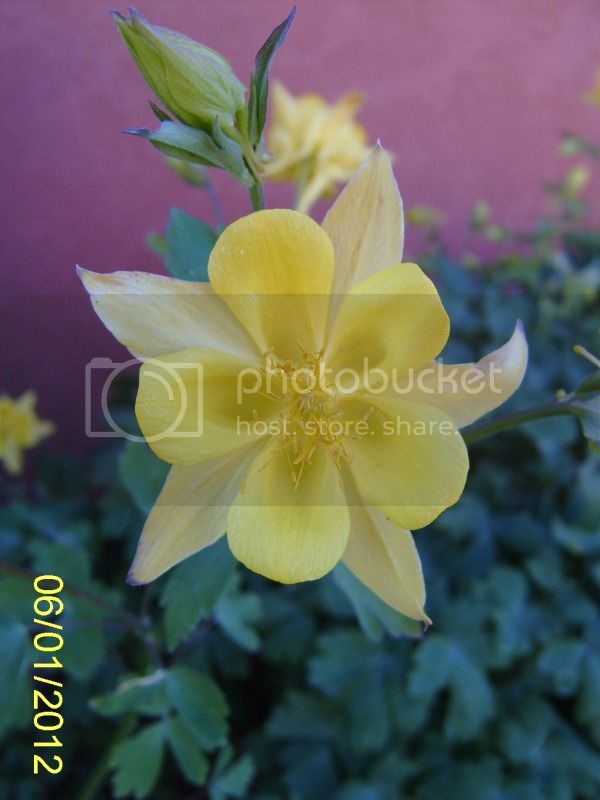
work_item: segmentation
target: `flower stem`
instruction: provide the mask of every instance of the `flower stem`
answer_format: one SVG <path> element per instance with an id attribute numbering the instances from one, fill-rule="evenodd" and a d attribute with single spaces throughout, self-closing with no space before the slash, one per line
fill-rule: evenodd
<path id="1" fill-rule="evenodd" d="M 253 211 L 263 210 L 265 207 L 264 197 L 262 187 L 260 183 L 256 182 L 253 186 L 249 188 L 249 192 Z"/>
<path id="2" fill-rule="evenodd" d="M 533 407 L 513 414 L 506 414 L 488 422 L 481 423 L 470 426 L 463 434 L 464 441 L 469 444 L 499 433 L 519 426 L 532 421 L 553 417 L 568 415 L 573 413 L 568 404 L 564 403 L 552 403 Z"/>

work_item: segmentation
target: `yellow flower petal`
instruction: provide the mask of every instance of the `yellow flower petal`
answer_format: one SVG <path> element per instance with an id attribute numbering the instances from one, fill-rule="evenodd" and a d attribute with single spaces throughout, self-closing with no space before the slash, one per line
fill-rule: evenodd
<path id="1" fill-rule="evenodd" d="M 150 582 L 187 557 L 207 547 L 225 533 L 227 514 L 231 503 L 237 494 L 248 469 L 257 452 L 253 447 L 189 467 L 176 466 L 171 469 L 164 486 L 145 524 L 128 577 L 129 583 L 142 584 Z"/>
<path id="2" fill-rule="evenodd" d="M 332 569 L 342 556 L 346 546 L 350 524 L 349 513 L 339 481 L 339 475 L 325 448 L 319 444 L 312 457 L 312 463 L 306 466 L 296 488 L 287 459 L 278 442 L 274 440 L 256 459 L 250 470 L 245 488 L 238 496 L 230 511 L 228 519 L 228 543 L 235 557 L 252 570 L 281 583 L 292 583 L 320 578 Z"/>
<path id="3" fill-rule="evenodd" d="M 403 375 L 406 370 L 421 366 L 439 353 L 447 341 L 449 330 L 449 320 L 434 285 L 416 264 L 405 263 L 382 270 L 354 287 L 342 301 L 325 355 L 328 365 L 335 371 L 341 368 L 354 370 L 361 376 L 368 370 L 382 369 L 391 374 Z"/>
<path id="4" fill-rule="evenodd" d="M 315 222 L 305 215 L 289 210 L 270 210 L 257 212 L 236 221 L 225 230 L 216 243 L 209 260 L 209 273 L 211 284 L 252 337 L 261 354 L 273 349 L 280 359 L 296 358 L 299 354 L 298 341 L 307 352 L 318 351 L 322 346 L 333 271 L 333 249 L 329 238 Z"/>
<path id="5" fill-rule="evenodd" d="M 357 90 L 351 90 L 343 95 L 331 106 L 323 129 L 321 133 L 322 140 L 326 140 L 335 135 L 338 130 L 343 126 L 352 121 L 364 103 L 364 96 L 362 92 Z"/>
<path id="6" fill-rule="evenodd" d="M 486 356 L 476 363 L 449 365 L 433 362 L 411 378 L 411 390 L 405 394 L 407 400 L 429 404 L 440 409 L 453 419 L 458 428 L 469 425 L 507 400 L 520 386 L 527 366 L 528 348 L 522 324 L 518 322 L 511 338 L 500 348 Z"/>
<path id="7" fill-rule="evenodd" d="M 117 272 L 109 274 L 95 273 L 79 268 L 78 273 L 91 298 L 94 309 L 104 324 L 123 345 L 136 357 L 142 360 L 192 347 L 204 347 L 223 351 L 245 358 L 251 358 L 254 353 L 253 344 L 237 321 L 209 284 L 187 281 L 140 272 Z"/>
<path id="8" fill-rule="evenodd" d="M 297 179 L 302 163 L 316 146 L 316 137 L 325 114 L 326 105 L 323 99 L 312 95 L 296 98 L 280 82 L 275 81 L 271 90 L 272 118 L 268 133 L 268 148 L 274 159 L 266 165 L 266 173 L 270 179 L 284 181 Z"/>
<path id="9" fill-rule="evenodd" d="M 141 430 L 149 445 L 158 457 L 172 464 L 189 465 L 213 458 L 238 448 L 258 438 L 254 425 L 255 419 L 268 420 L 277 412 L 277 406 L 265 395 L 245 395 L 239 391 L 239 380 L 244 371 L 256 369 L 236 357 L 215 351 L 196 348 L 164 355 L 159 359 L 148 360 L 142 365 L 135 411 Z"/>
<path id="10" fill-rule="evenodd" d="M 351 440 L 351 468 L 358 490 L 366 503 L 376 506 L 395 524 L 402 528 L 413 529 L 420 528 L 430 523 L 446 508 L 457 502 L 464 488 L 468 470 L 468 456 L 466 447 L 452 420 L 440 411 L 429 406 L 381 396 L 368 396 L 362 400 L 347 400 L 344 404 L 347 415 L 355 420 L 367 414 L 368 432 Z"/>
<path id="11" fill-rule="evenodd" d="M 323 220 L 322 226 L 332 240 L 335 252 L 336 266 L 333 289 L 334 295 L 342 295 L 356 285 L 375 273 L 402 261 L 404 230 L 402 202 L 394 176 L 388 154 L 378 145 L 361 168 L 341 193 Z"/>
<path id="12" fill-rule="evenodd" d="M 394 526 L 378 508 L 360 505 L 358 501 L 351 508 L 351 530 L 343 561 L 356 577 L 392 608 L 411 618 L 431 623 L 424 610 L 425 598 L 425 587 L 420 560 L 411 532 Z"/>
<path id="13" fill-rule="evenodd" d="M 21 474 L 23 467 L 23 449 L 17 445 L 14 441 L 6 441 L 2 448 L 1 457 L 8 473 L 14 475 Z"/>

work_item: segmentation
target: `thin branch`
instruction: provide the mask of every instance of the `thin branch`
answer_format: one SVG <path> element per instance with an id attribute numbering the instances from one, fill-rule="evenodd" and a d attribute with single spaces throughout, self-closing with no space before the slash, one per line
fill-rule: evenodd
<path id="1" fill-rule="evenodd" d="M 509 429 L 534 421 L 552 417 L 565 416 L 572 416 L 573 412 L 569 404 L 556 403 L 541 405 L 512 414 L 507 414 L 490 421 L 472 425 L 464 431 L 463 436 L 466 443 L 470 444 Z"/>
<path id="2" fill-rule="evenodd" d="M 73 596 L 86 601 L 102 609 L 113 616 L 122 620 L 129 627 L 137 632 L 145 635 L 147 631 L 144 622 L 136 617 L 135 615 L 108 602 L 88 591 L 75 587 L 67 582 L 63 582 L 63 591 Z M 0 560 L 0 571 L 14 576 L 33 581 L 38 577 L 38 574 L 30 570 L 10 564 Z"/>

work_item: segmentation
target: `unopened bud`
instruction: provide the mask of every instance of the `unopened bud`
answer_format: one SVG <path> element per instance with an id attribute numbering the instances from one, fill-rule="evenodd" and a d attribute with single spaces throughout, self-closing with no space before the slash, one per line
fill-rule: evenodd
<path id="1" fill-rule="evenodd" d="M 192 40 L 180 33 L 151 25 L 134 9 L 130 9 L 128 19 L 117 13 L 113 15 L 122 37 L 144 78 L 153 91 L 170 112 L 187 125 L 206 129 L 210 127 L 215 117 L 219 117 L 222 125 L 231 125 L 237 111 L 245 105 L 244 88 L 225 59 L 213 50 Z"/>

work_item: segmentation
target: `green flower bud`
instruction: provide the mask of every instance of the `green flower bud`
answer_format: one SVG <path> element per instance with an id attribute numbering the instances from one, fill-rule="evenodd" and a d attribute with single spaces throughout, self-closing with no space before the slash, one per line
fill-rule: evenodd
<path id="1" fill-rule="evenodd" d="M 129 9 L 129 19 L 117 13 L 113 15 L 122 37 L 145 80 L 164 105 L 181 121 L 190 126 L 209 129 L 215 117 L 219 117 L 222 125 L 232 125 L 236 112 L 245 105 L 244 88 L 225 59 L 213 50 L 192 40 L 180 33 L 151 25 L 134 9 Z"/>

